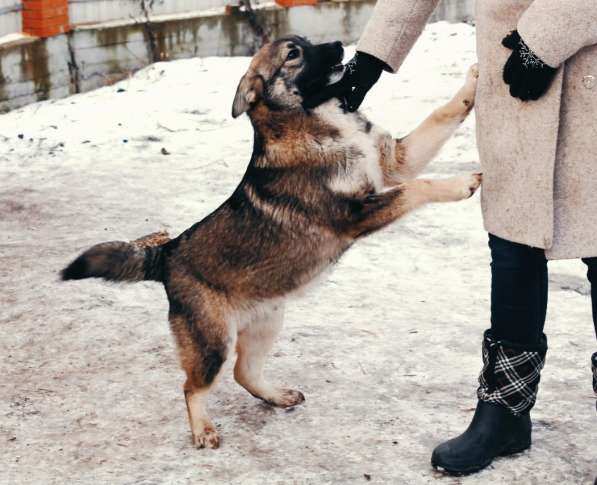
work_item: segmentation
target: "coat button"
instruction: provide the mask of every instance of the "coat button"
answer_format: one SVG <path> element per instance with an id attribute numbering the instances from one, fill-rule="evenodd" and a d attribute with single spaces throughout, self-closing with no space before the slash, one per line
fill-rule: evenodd
<path id="1" fill-rule="evenodd" d="M 584 87 L 588 89 L 592 89 L 597 85 L 597 81 L 595 76 L 593 75 L 587 75 L 583 77 L 583 83 Z"/>

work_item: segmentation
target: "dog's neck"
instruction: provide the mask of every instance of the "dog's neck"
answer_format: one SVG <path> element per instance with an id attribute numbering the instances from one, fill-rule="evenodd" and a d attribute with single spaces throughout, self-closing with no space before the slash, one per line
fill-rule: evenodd
<path id="1" fill-rule="evenodd" d="M 282 140 L 291 134 L 295 134 L 307 121 L 307 113 L 301 108 L 287 109 L 271 107 L 262 101 L 260 101 L 247 112 L 255 131 L 264 136 L 267 140 L 272 141 Z"/>
<path id="2" fill-rule="evenodd" d="M 248 113 L 255 132 L 255 144 L 253 156 L 253 160 L 257 165 L 283 167 L 303 165 L 310 160 L 320 160 L 325 143 L 331 139 L 337 139 L 340 135 L 340 130 L 334 124 L 334 118 L 342 115 L 342 111 L 339 107 L 339 103 L 331 101 L 313 110 L 306 111 L 301 108 L 290 110 L 273 109 L 262 102 L 255 105 Z M 317 156 L 313 156 L 314 151 L 318 151 Z"/>

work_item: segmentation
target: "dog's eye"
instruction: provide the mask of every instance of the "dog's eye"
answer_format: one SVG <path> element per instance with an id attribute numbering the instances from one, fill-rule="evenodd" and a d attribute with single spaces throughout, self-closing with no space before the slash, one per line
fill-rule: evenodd
<path id="1" fill-rule="evenodd" d="M 290 60 L 298 58 L 299 54 L 299 50 L 297 49 L 293 49 L 291 50 L 290 50 L 287 56 L 287 60 Z"/>

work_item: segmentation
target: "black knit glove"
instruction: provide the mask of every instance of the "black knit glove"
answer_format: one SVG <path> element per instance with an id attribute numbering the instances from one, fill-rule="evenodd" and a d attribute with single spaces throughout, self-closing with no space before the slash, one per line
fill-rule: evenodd
<path id="1" fill-rule="evenodd" d="M 510 93 L 513 97 L 521 99 L 522 101 L 537 100 L 546 93 L 558 70 L 546 64 L 532 52 L 522 39 L 517 31 L 512 31 L 509 35 L 504 38 L 502 42 L 503 46 L 513 51 L 511 55 L 504 66 L 503 75 L 504 82 L 510 86 Z"/>
<path id="2" fill-rule="evenodd" d="M 380 60 L 366 53 L 357 51 L 354 57 L 346 64 L 343 76 L 339 81 L 326 87 L 318 93 L 303 101 L 303 106 L 307 109 L 314 108 L 327 101 L 332 98 L 338 98 L 342 103 L 343 108 L 351 112 L 356 111 L 363 101 L 366 94 L 378 80 L 386 64 Z"/>

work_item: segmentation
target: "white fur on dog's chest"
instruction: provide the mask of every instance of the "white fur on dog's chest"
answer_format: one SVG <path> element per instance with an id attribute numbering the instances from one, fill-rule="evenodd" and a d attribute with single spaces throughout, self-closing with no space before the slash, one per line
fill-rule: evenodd
<path id="1" fill-rule="evenodd" d="M 376 192 L 383 190 L 383 173 L 380 163 L 380 157 L 378 144 L 379 131 L 374 127 L 368 132 L 364 129 L 362 120 L 356 114 L 343 112 L 338 105 L 338 101 L 333 100 L 320 106 L 315 112 L 323 121 L 339 130 L 340 135 L 330 140 L 328 149 L 345 152 L 344 164 L 339 167 L 337 176 L 330 181 L 329 186 L 333 191 L 345 194 L 352 194 L 360 192 L 365 188 L 373 186 Z"/>

